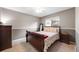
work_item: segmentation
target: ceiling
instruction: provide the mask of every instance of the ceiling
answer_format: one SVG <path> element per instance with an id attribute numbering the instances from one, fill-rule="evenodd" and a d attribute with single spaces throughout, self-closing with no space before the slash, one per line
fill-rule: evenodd
<path id="1" fill-rule="evenodd" d="M 16 11 L 27 14 L 39 17 L 47 16 L 48 15 L 58 12 L 72 8 L 73 7 L 40 7 L 46 10 L 42 11 L 44 12 L 39 13 L 35 12 L 35 8 L 37 7 L 5 7 L 5 8 Z"/>

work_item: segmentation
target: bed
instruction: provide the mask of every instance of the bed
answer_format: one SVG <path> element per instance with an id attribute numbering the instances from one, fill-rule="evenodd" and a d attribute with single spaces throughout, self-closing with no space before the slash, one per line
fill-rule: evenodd
<path id="1" fill-rule="evenodd" d="M 44 30 L 42 31 L 35 32 L 25 31 L 27 32 L 26 37 L 26 42 L 29 42 L 32 46 L 33 44 L 33 48 L 34 46 L 38 51 L 42 52 L 46 52 L 51 45 L 57 40 L 61 37 L 59 36 L 60 32 L 60 28 L 58 27 L 44 27 Z"/>

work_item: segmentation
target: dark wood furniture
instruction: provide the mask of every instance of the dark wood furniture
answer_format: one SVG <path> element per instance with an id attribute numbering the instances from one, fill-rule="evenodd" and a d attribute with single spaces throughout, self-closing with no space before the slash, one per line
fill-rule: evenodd
<path id="1" fill-rule="evenodd" d="M 45 42 L 44 42 L 44 39 L 45 37 L 43 35 L 40 35 L 40 34 L 32 34 L 32 32 L 26 31 L 26 42 L 29 42 L 31 45 L 33 45 L 33 47 L 35 47 L 39 52 L 43 52 L 44 51 Z M 47 30 L 52 31 L 52 27 L 45 27 L 45 28 L 48 28 Z M 59 27 L 54 27 L 54 28 L 57 28 L 59 30 L 59 34 L 60 34 L 60 28 Z M 59 28 L 59 29 L 58 28 Z"/>
<path id="2" fill-rule="evenodd" d="M 30 44 L 34 46 L 38 51 L 43 52 L 44 48 L 44 39 L 42 38 L 45 38 L 41 35 L 37 34 L 32 34 L 32 32 L 27 31 L 26 38 L 26 42 L 30 42 Z"/>
<path id="3" fill-rule="evenodd" d="M 65 43 L 70 44 L 70 35 L 68 33 L 64 32 L 62 33 L 61 33 L 60 37 L 61 37 L 60 41 Z"/>
<path id="4" fill-rule="evenodd" d="M 0 51 L 4 50 L 5 49 L 11 48 L 12 46 L 12 41 L 11 36 L 12 32 L 11 34 L 12 28 L 12 26 L 2 25 L 0 25 Z"/>

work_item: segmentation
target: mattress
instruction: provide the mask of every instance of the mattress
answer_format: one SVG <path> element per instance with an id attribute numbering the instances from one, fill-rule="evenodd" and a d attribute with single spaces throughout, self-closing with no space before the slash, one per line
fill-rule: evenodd
<path id="1" fill-rule="evenodd" d="M 50 45 L 52 44 L 57 40 L 59 39 L 59 33 L 55 32 L 47 32 L 41 31 L 36 33 L 42 34 L 48 36 L 44 41 L 44 51 L 47 51 L 48 47 L 52 46 Z"/>

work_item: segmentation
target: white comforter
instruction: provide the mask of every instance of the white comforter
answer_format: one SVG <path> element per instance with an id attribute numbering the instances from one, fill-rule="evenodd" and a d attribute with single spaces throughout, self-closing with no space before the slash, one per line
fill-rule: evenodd
<path id="1" fill-rule="evenodd" d="M 36 33 L 42 34 L 48 36 L 44 41 L 44 51 L 47 51 L 48 47 L 50 47 L 51 44 L 55 42 L 55 41 L 59 39 L 59 33 L 55 32 L 47 32 L 41 31 Z"/>

